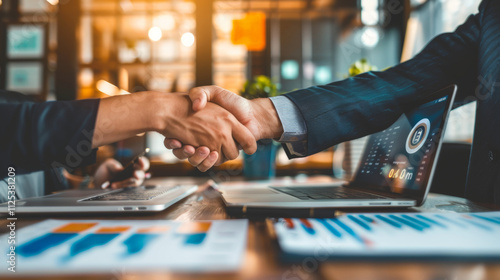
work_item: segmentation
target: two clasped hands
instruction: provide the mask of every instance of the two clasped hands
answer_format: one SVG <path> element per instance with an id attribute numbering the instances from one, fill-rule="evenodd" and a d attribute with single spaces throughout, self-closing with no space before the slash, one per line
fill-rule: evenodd
<path id="1" fill-rule="evenodd" d="M 166 137 L 164 143 L 166 148 L 173 149 L 174 155 L 180 159 L 187 159 L 194 166 L 204 172 L 213 166 L 221 165 L 224 161 L 235 159 L 239 154 L 240 149 L 249 154 L 255 153 L 257 149 L 257 141 L 261 139 L 274 138 L 279 138 L 283 131 L 281 123 L 272 103 L 268 98 L 249 100 L 217 86 L 205 86 L 192 89 L 187 96 L 192 103 L 192 116 L 195 120 L 181 125 L 177 122 L 170 122 L 170 125 L 178 126 L 176 134 L 164 133 Z M 192 135 L 179 133 L 187 130 L 191 131 Z"/>

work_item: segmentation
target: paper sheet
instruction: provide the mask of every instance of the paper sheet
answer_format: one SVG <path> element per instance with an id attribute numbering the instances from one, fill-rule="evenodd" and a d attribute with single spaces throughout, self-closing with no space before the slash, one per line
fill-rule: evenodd
<path id="1" fill-rule="evenodd" d="M 25 273 L 109 272 L 127 270 L 160 270 L 197 272 L 202 271 L 232 271 L 240 268 L 246 247 L 248 220 L 227 220 L 180 222 L 176 221 L 86 220 L 47 220 L 16 231 L 15 257 L 16 273 Z M 11 273 L 7 270 L 9 257 L 5 252 L 9 253 L 8 234 L 0 237 L 0 246 L 2 253 L 0 259 L 3 268 L 0 274 Z"/>
<path id="2" fill-rule="evenodd" d="M 413 213 L 349 214 L 333 219 L 279 219 L 274 225 L 276 235 L 280 246 L 285 253 L 296 255 L 325 256 L 340 257 L 344 256 L 361 257 L 399 257 L 433 257 L 468 258 L 482 257 L 487 258 L 500 258 L 500 212 L 466 214 L 454 213 Z"/>

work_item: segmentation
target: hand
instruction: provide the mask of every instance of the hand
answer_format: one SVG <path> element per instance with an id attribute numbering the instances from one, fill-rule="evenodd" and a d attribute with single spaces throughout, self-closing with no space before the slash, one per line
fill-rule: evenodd
<path id="1" fill-rule="evenodd" d="M 156 109 L 159 113 L 157 120 L 157 131 L 161 133 L 168 138 L 173 138 L 177 139 L 183 143 L 190 144 L 191 148 L 205 146 L 198 149 L 199 155 L 212 160 L 214 164 L 221 164 L 225 158 L 230 159 L 235 159 L 239 154 L 238 144 L 246 153 L 252 154 L 256 151 L 257 147 L 255 138 L 249 130 L 243 125 L 229 112 L 216 104 L 208 103 L 203 110 L 195 112 L 191 109 L 192 103 L 187 95 L 177 94 L 165 94 L 164 99 Z"/>
<path id="2" fill-rule="evenodd" d="M 115 182 L 111 184 L 109 182 L 112 178 L 124 168 L 121 163 L 114 159 L 108 159 L 102 164 L 98 168 L 95 173 L 94 178 L 94 183 L 98 188 L 101 187 L 104 189 L 111 187 L 112 189 L 116 189 L 128 187 L 137 187 L 142 185 L 146 176 L 146 172 L 149 168 L 150 164 L 147 158 L 143 157 L 140 157 L 137 163 L 134 164 L 134 172 L 132 177 L 125 180 L 119 182 Z"/>
<path id="3" fill-rule="evenodd" d="M 211 102 L 215 103 L 223 107 L 230 112 L 244 125 L 252 132 L 256 140 L 271 138 L 279 138 L 283 131 L 281 123 L 274 107 L 269 99 L 265 98 L 255 99 L 250 101 L 229 91 L 216 86 L 206 86 L 192 89 L 188 95 L 193 102 L 193 110 L 197 111 L 201 110 Z M 199 170 L 205 171 L 214 165 L 215 162 L 220 163 L 221 160 L 216 158 L 219 154 L 209 151 L 208 147 L 200 147 L 196 149 L 190 145 L 183 146 L 181 139 L 165 139 L 165 146 L 170 149 L 174 149 L 174 154 L 180 159 L 188 159 L 191 164 L 198 167 Z"/>

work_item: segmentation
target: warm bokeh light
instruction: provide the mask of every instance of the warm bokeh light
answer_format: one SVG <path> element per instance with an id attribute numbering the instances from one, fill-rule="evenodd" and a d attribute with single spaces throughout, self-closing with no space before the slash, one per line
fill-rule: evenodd
<path id="1" fill-rule="evenodd" d="M 160 28 L 156 26 L 149 28 L 148 34 L 149 38 L 153 41 L 159 41 L 162 37 L 162 32 Z"/>
<path id="2" fill-rule="evenodd" d="M 176 22 L 174 16 L 171 14 L 163 14 L 157 16 L 153 19 L 153 23 L 156 27 L 157 26 L 163 30 L 173 30 L 176 26 Z"/>
<path id="3" fill-rule="evenodd" d="M 48 3 L 55 6 L 55 5 L 59 4 L 59 0 L 47 0 Z M 0 1 L 1 3 L 1 0 Z"/>
<path id="4" fill-rule="evenodd" d="M 94 77 L 93 72 L 91 69 L 87 68 L 83 69 L 82 69 L 79 76 L 79 81 L 82 87 L 90 87 L 93 85 Z"/>
<path id="5" fill-rule="evenodd" d="M 110 96 L 118 95 L 120 91 L 120 89 L 114 85 L 104 80 L 99 80 L 96 85 L 96 88 L 101 92 Z"/>
<path id="6" fill-rule="evenodd" d="M 195 40 L 195 39 L 194 35 L 190 32 L 187 32 L 183 34 L 181 38 L 181 42 L 184 46 L 189 47 L 190 47 L 194 44 Z"/>

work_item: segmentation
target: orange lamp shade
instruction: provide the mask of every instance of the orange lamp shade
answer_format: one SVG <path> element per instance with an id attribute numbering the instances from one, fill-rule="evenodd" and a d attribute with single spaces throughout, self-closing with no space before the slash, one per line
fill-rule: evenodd
<path id="1" fill-rule="evenodd" d="M 260 12 L 251 12 L 247 13 L 243 19 L 233 20 L 233 27 L 231 35 L 231 40 L 233 44 L 240 45 L 245 45 L 249 51 L 261 51 L 265 49 L 266 45 L 266 17 L 264 13 Z"/>

